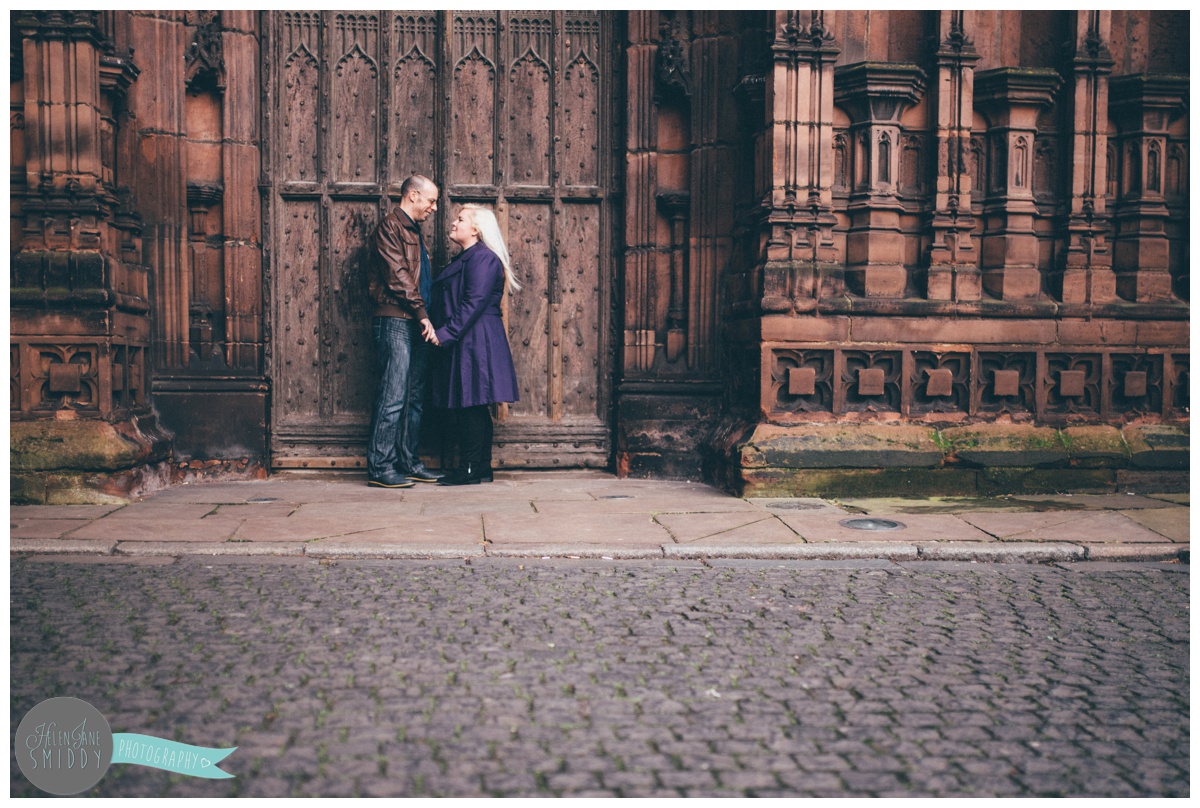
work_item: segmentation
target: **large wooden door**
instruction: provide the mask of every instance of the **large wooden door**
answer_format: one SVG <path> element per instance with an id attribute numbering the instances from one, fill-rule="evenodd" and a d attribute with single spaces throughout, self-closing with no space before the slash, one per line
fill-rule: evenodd
<path id="1" fill-rule="evenodd" d="M 439 213 L 423 226 L 437 267 L 455 254 L 445 234 L 459 204 L 476 201 L 492 206 L 499 218 L 523 288 L 508 300 L 506 321 L 520 385 L 520 401 L 498 412 L 496 460 L 507 466 L 603 466 L 609 462 L 611 228 L 610 189 L 611 36 L 607 16 L 596 12 L 323 12 L 273 11 L 264 26 L 266 230 L 268 298 L 271 302 L 268 367 L 272 378 L 271 459 L 275 467 L 362 466 L 374 383 L 366 277 L 372 229 L 409 173 L 426 173 L 443 187 Z"/>

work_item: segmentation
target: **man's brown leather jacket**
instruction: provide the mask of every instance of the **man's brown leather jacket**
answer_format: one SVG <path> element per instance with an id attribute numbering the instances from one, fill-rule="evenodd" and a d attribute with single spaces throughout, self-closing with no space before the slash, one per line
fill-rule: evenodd
<path id="1" fill-rule="evenodd" d="M 419 292 L 421 261 L 420 233 L 418 225 L 396 205 L 382 220 L 375 233 L 374 241 L 375 253 L 374 268 L 369 285 L 369 293 L 375 304 L 374 316 L 428 319 L 425 302 Z"/>

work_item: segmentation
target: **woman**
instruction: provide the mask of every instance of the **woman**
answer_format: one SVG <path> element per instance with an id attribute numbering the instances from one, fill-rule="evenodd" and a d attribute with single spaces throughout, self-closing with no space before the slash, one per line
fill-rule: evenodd
<path id="1" fill-rule="evenodd" d="M 517 381 L 499 305 L 506 287 L 514 291 L 519 289 L 495 214 L 479 205 L 464 205 L 451 226 L 449 238 L 463 248 L 458 257 L 438 274 L 433 284 L 435 343 L 442 347 L 431 381 L 433 405 L 450 409 L 456 417 L 460 446 L 460 467 L 441 480 L 440 485 L 466 485 L 492 481 L 491 457 L 492 439 L 491 403 L 518 401 Z"/>

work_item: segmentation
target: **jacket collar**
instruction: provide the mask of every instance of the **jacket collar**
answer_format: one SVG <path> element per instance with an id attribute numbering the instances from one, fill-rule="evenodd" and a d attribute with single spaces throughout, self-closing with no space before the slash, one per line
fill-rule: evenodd
<path id="1" fill-rule="evenodd" d="M 398 220 L 402 226 L 419 234 L 420 234 L 420 226 L 405 212 L 401 206 L 397 205 L 395 209 L 398 215 Z"/>
<path id="2" fill-rule="evenodd" d="M 476 252 L 478 248 L 483 247 L 482 241 L 479 242 L 464 250 L 448 265 L 437 275 L 436 281 L 438 282 L 458 274 L 464 269 L 467 258 Z"/>

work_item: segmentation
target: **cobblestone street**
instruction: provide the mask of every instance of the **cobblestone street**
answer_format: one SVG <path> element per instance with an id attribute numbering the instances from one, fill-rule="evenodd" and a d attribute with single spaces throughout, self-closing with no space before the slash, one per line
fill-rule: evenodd
<path id="1" fill-rule="evenodd" d="M 107 796 L 520 796 L 850 796 L 1187 796 L 1189 792 L 1189 577 L 1181 564 L 1007 564 L 780 561 L 586 561 L 476 558 L 472 561 L 336 561 L 186 557 L 74 563 L 13 559 L 11 566 L 11 720 L 14 727 L 34 704 L 56 695 L 83 698 L 105 714 L 114 732 L 138 732 L 207 747 L 239 747 L 221 766 L 236 778 L 205 781 L 129 764 L 115 765 L 89 794 Z M 37 795 L 13 760 L 10 794 Z"/>

